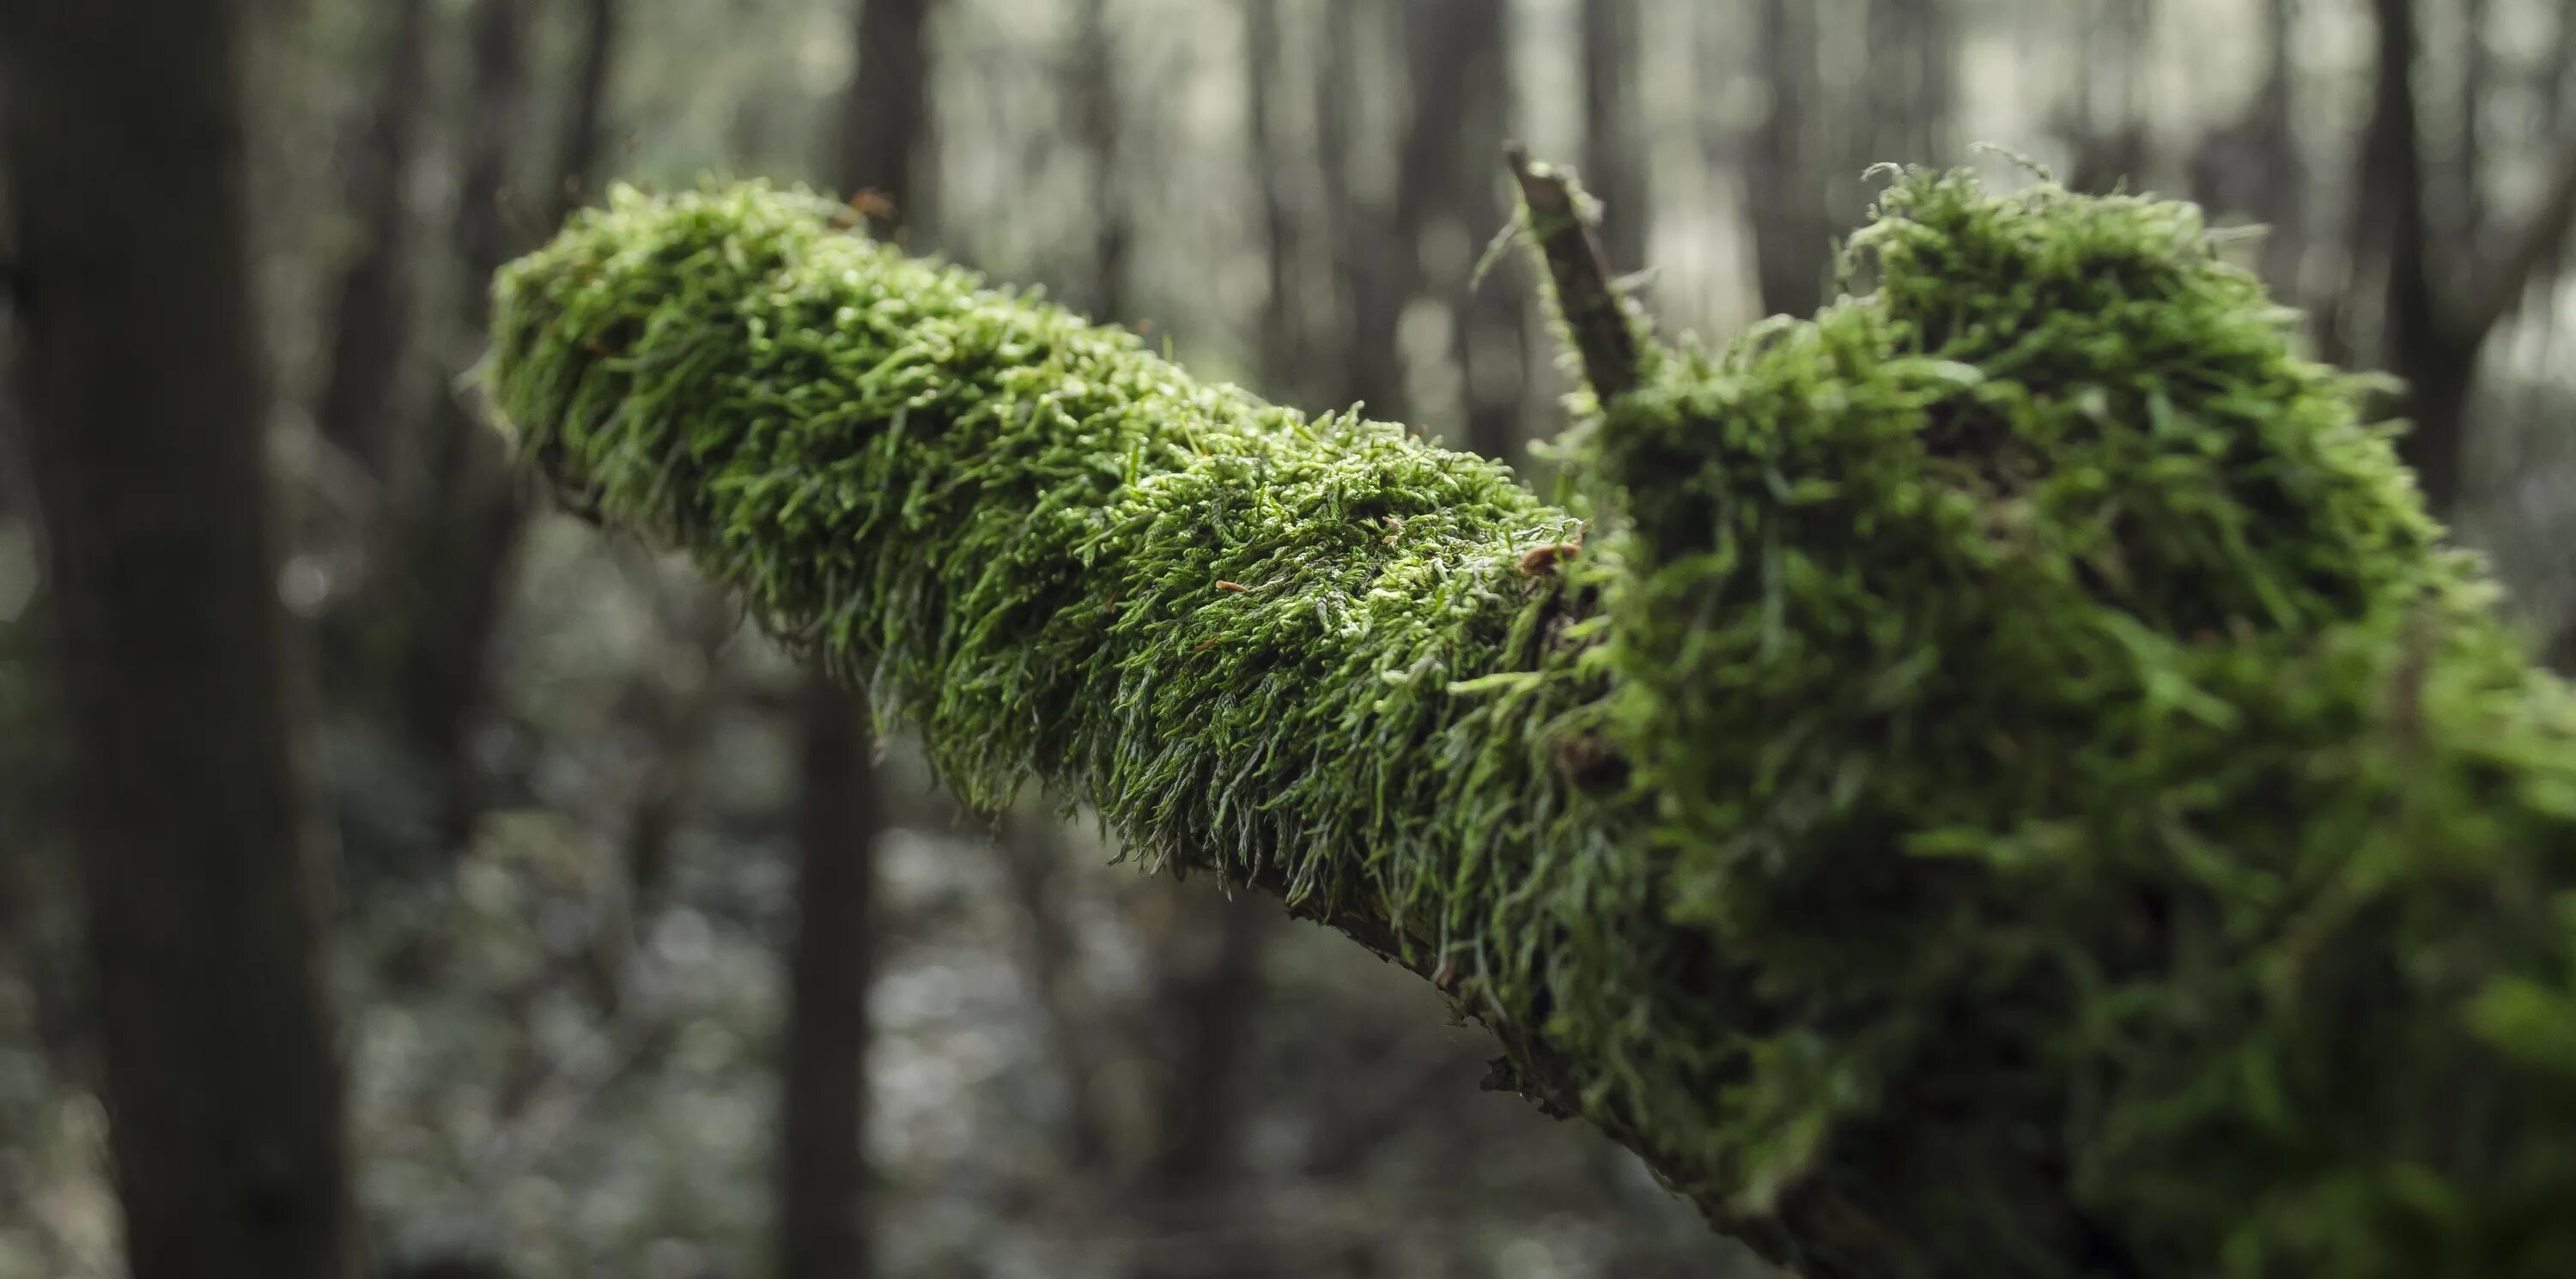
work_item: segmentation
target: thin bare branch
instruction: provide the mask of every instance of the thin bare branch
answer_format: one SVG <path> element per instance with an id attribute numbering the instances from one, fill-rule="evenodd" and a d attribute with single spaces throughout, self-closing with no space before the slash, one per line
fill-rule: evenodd
<path id="1" fill-rule="evenodd" d="M 1525 146 L 1514 141 L 1505 145 L 1505 156 L 1521 192 L 1530 234 L 1548 267 L 1556 303 L 1593 392 L 1605 404 L 1639 385 L 1640 357 L 1637 334 L 1627 310 L 1615 288 L 1594 215 L 1571 182 L 1549 166 L 1533 163 Z"/>

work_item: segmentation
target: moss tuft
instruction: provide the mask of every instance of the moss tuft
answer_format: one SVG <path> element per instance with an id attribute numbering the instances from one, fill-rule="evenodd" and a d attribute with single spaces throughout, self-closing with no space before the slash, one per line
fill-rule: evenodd
<path id="1" fill-rule="evenodd" d="M 783 637 L 866 687 L 971 802 L 997 803 L 1030 779 L 1093 807 L 1146 862 L 1258 885 L 1447 986 L 1506 1043 L 1501 1080 L 1611 1131 L 1723 1227 L 1818 1276 L 2558 1276 L 2576 1265 L 2576 703 L 2487 618 L 2488 589 L 2431 524 L 2349 377 L 2298 359 L 2258 284 L 2214 258 L 2188 206 L 1907 174 L 1853 248 L 1873 291 L 1712 351 L 1648 351 L 1642 386 L 1593 406 L 1566 448 L 1602 528 L 1538 501 L 1503 468 L 1344 414 L 1312 419 L 1188 377 L 1127 334 L 836 229 L 828 200 L 751 186 L 653 199 L 626 191 L 497 280 L 494 397 L 518 443 L 576 503 L 692 554 Z"/>

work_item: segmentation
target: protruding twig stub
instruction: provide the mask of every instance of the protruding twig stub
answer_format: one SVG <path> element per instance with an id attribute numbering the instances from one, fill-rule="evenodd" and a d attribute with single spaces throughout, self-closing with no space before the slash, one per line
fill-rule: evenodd
<path id="1" fill-rule="evenodd" d="M 1512 141 L 1505 146 L 1505 157 L 1521 192 L 1530 231 L 1546 263 L 1558 307 L 1593 393 L 1604 403 L 1636 387 L 1640 378 L 1638 339 L 1627 312 L 1613 286 L 1606 255 L 1586 204 L 1570 182 L 1548 166 L 1533 162 L 1525 146 Z"/>

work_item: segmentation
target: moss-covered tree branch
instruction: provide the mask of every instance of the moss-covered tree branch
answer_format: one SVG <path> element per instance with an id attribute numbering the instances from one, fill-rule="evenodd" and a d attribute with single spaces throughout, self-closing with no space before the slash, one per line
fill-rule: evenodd
<path id="1" fill-rule="evenodd" d="M 2214 259 L 2188 207 L 1909 175 L 1855 248 L 1873 291 L 1711 352 L 1658 349 L 1568 439 L 1596 525 L 1541 502 L 1498 467 L 1344 415 L 1312 419 L 1188 377 L 1129 336 L 838 230 L 828 201 L 751 187 L 657 199 L 626 193 L 499 277 L 492 386 L 518 446 L 579 504 L 694 556 L 785 638 L 866 687 L 970 801 L 993 802 L 1032 779 L 1096 809 L 1143 859 L 1260 886 L 1435 980 L 1501 1035 L 1513 1086 L 1610 1131 L 1725 1229 L 1816 1276 L 2558 1276 L 2576 1263 L 2576 706 L 2488 620 L 2475 574 L 2447 552 L 2345 378 L 2297 359 L 2252 278 Z"/>

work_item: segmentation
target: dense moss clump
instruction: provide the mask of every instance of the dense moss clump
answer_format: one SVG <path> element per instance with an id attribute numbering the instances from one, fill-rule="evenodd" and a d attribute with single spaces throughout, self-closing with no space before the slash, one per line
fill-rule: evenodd
<path id="1" fill-rule="evenodd" d="M 1030 779 L 1095 808 L 1147 860 L 1260 886 L 1425 973 L 1500 1033 L 1516 1088 L 1604 1126 L 1727 1229 L 1818 1276 L 2564 1276 L 2576 1263 L 2576 703 L 2488 619 L 2477 574 L 2445 550 L 2348 378 L 2298 359 L 2255 282 L 2215 258 L 2188 206 L 1902 176 L 1854 250 L 1872 291 L 1710 352 L 1647 348 L 1636 386 L 1583 405 L 1567 451 L 1599 527 L 1540 502 L 1500 468 L 1347 415 L 1311 419 L 1187 377 L 1127 335 L 839 230 L 830 202 L 756 187 L 614 201 L 499 278 L 491 382 L 508 429 L 574 503 L 692 554 L 784 637 L 865 686 L 971 801 L 993 804 Z"/>

